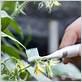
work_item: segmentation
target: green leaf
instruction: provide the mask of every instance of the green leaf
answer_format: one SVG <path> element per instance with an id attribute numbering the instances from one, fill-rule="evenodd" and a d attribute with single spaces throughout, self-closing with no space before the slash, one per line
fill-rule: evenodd
<path id="1" fill-rule="evenodd" d="M 8 14 L 12 14 L 15 10 L 16 6 L 16 1 L 5 1 L 2 3 L 1 10 L 5 10 Z"/>
<path id="2" fill-rule="evenodd" d="M 7 27 L 6 30 L 5 28 L 3 32 L 7 34 L 7 35 L 11 35 L 10 36 L 15 38 L 13 34 L 12 35 L 12 31 L 11 33 L 10 31 Z"/>
<path id="3" fill-rule="evenodd" d="M 9 76 L 9 75 L 4 74 L 2 75 L 1 76 L 1 80 L 3 80 L 8 81 L 9 79 L 8 80 Z"/>
<path id="4" fill-rule="evenodd" d="M 18 43 L 19 44 L 26 50 L 25 46 L 17 40 L 14 38 L 8 35 L 3 32 L 1 32 L 1 37 L 7 37 L 12 40 Z"/>
<path id="5" fill-rule="evenodd" d="M 31 78 L 30 73 L 26 70 L 23 71 L 25 72 L 20 72 L 20 75 L 19 75 L 21 79 L 28 80 L 32 79 Z"/>
<path id="6" fill-rule="evenodd" d="M 4 31 L 4 29 L 8 27 L 8 25 L 11 25 L 12 27 L 16 32 L 17 33 L 21 35 L 22 37 L 23 35 L 23 33 L 21 28 L 14 19 L 11 18 L 6 12 L 2 10 L 1 13 L 1 23 L 2 27 L 1 30 Z"/>
<path id="7" fill-rule="evenodd" d="M 1 72 L 2 74 L 1 75 L 2 77 L 1 77 L 2 80 L 7 80 L 7 81 L 10 81 L 10 80 L 17 80 L 17 78 L 16 77 L 18 74 L 17 71 L 15 71 L 15 67 L 16 65 L 15 64 L 17 63 L 15 61 L 13 61 L 13 59 L 11 59 L 11 57 L 7 53 L 6 55 L 3 55 L 3 57 L 2 57 L 2 63 L 1 64 L 4 65 L 3 69 L 1 69 Z M 8 76 L 7 79 L 5 79 L 5 76 Z M 17 60 L 15 57 L 12 57 L 13 58 Z M 5 70 L 7 70 L 5 71 Z M 7 72 L 9 72 L 7 73 Z M 4 76 L 4 75 L 6 75 Z M 2 67 L 2 66 L 1 67 Z"/>
<path id="8" fill-rule="evenodd" d="M 16 50 L 18 49 L 16 49 L 12 46 L 8 44 L 4 44 L 1 46 L 1 50 L 5 53 L 9 54 L 9 55 L 18 59 L 21 57 L 18 55 L 20 55 L 18 51 Z"/>
<path id="9" fill-rule="evenodd" d="M 20 12 L 21 13 L 25 15 L 26 15 L 24 11 L 22 10 L 26 7 L 27 1 L 23 1 L 22 3 L 17 1 L 4 1 L 2 5 L 1 10 L 5 10 L 7 13 L 13 17 L 17 16 Z M 20 3 L 22 4 L 19 4 Z"/>
<path id="10" fill-rule="evenodd" d="M 6 12 L 2 10 L 1 13 L 1 23 L 2 29 L 1 27 L 2 32 L 6 27 L 7 29 L 7 27 L 10 23 L 12 19 Z"/>
<path id="11" fill-rule="evenodd" d="M 17 23 L 15 20 L 11 20 L 10 24 L 12 27 L 16 32 L 17 33 L 21 35 L 22 37 L 23 35 L 23 33 L 21 28 Z"/>
<path id="12" fill-rule="evenodd" d="M 9 35 L 14 38 L 16 37 L 11 33 L 13 32 L 10 32 L 10 31 L 7 27 L 3 32 Z M 23 50 L 18 43 L 14 43 L 21 52 Z"/>

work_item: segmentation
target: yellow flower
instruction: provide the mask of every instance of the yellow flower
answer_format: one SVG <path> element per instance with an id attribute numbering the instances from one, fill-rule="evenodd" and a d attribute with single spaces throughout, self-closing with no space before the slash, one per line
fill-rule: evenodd
<path id="1" fill-rule="evenodd" d="M 43 68 L 41 67 L 39 63 L 37 63 L 35 68 L 35 72 L 37 76 L 41 74 L 43 72 L 44 72 Z"/>

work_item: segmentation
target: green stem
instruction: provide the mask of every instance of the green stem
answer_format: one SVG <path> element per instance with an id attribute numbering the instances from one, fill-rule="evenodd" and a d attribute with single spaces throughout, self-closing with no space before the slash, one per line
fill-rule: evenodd
<path id="1" fill-rule="evenodd" d="M 3 37 L 7 37 L 21 45 L 26 51 L 26 47 L 24 45 L 14 38 L 10 36 L 3 32 L 1 32 L 1 36 Z"/>
<path id="2" fill-rule="evenodd" d="M 24 1 L 12 14 L 11 16 L 13 17 L 20 13 L 20 10 L 23 10 L 27 4 L 27 1 Z"/>
<path id="3" fill-rule="evenodd" d="M 27 68 L 31 66 L 31 64 L 29 65 L 24 68 L 19 70 L 18 72 L 22 71 L 20 70 L 25 70 Z"/>

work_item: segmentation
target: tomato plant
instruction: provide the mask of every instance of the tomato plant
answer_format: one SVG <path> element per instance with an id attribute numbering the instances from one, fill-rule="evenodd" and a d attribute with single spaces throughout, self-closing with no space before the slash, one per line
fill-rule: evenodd
<path id="1" fill-rule="evenodd" d="M 21 27 L 17 22 L 15 19 L 17 15 L 18 16 L 21 13 L 25 15 L 25 12 L 23 11 L 26 6 L 27 5 L 29 1 L 2 1 L 1 4 L 1 79 L 4 80 L 12 81 L 21 80 L 26 80 L 24 81 L 33 80 L 43 80 L 50 81 L 52 77 L 58 76 L 62 76 L 60 75 L 64 74 L 68 72 L 61 72 L 61 70 L 61 66 L 62 68 L 63 70 L 63 67 L 61 65 L 60 67 L 56 66 L 59 68 L 58 70 L 52 66 L 55 66 L 60 62 L 56 60 L 46 60 L 48 61 L 38 60 L 31 63 L 29 63 L 21 58 L 21 54 L 23 54 L 23 55 L 26 59 L 27 61 L 28 59 L 28 53 L 26 53 L 26 49 L 25 45 L 24 45 L 18 40 L 17 39 L 15 35 L 14 35 L 10 29 L 11 28 L 19 35 L 21 39 L 24 35 Z M 60 3 L 56 0 L 48 0 L 50 1 L 46 0 L 48 1 L 40 1 L 39 5 L 37 6 L 40 8 L 44 6 L 45 5 L 49 10 L 50 13 L 52 7 L 56 7 L 60 5 Z M 13 44 L 8 42 L 8 40 L 12 40 Z M 75 76 L 75 78 L 80 78 L 80 75 L 78 74 L 78 76 Z M 78 73 L 80 72 L 78 70 L 77 73 Z"/>

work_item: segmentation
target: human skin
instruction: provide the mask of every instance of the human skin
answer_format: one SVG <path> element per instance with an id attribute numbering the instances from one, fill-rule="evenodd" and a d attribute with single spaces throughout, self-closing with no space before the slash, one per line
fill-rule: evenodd
<path id="1" fill-rule="evenodd" d="M 74 21 L 74 22 L 67 27 L 67 29 L 66 29 L 60 45 L 59 48 L 63 48 L 63 47 L 69 46 L 75 44 L 76 42 L 80 42 L 81 41 L 81 17 L 80 17 Z M 69 59 L 69 58 L 64 58 L 64 61 L 63 61 L 65 64 L 72 61 L 72 62 L 79 61 L 80 60 L 80 57 L 77 56 L 77 57 L 71 58 Z M 70 60 L 72 60 L 70 61 Z M 79 54 L 78 54 L 79 55 Z M 73 61 L 74 60 L 74 61 Z"/>
<path id="2" fill-rule="evenodd" d="M 60 47 L 61 48 L 74 44 L 79 41 L 81 40 L 81 17 L 79 17 L 79 18 L 75 20 L 72 24 L 69 25 L 65 31 L 65 33 L 61 42 Z"/>

